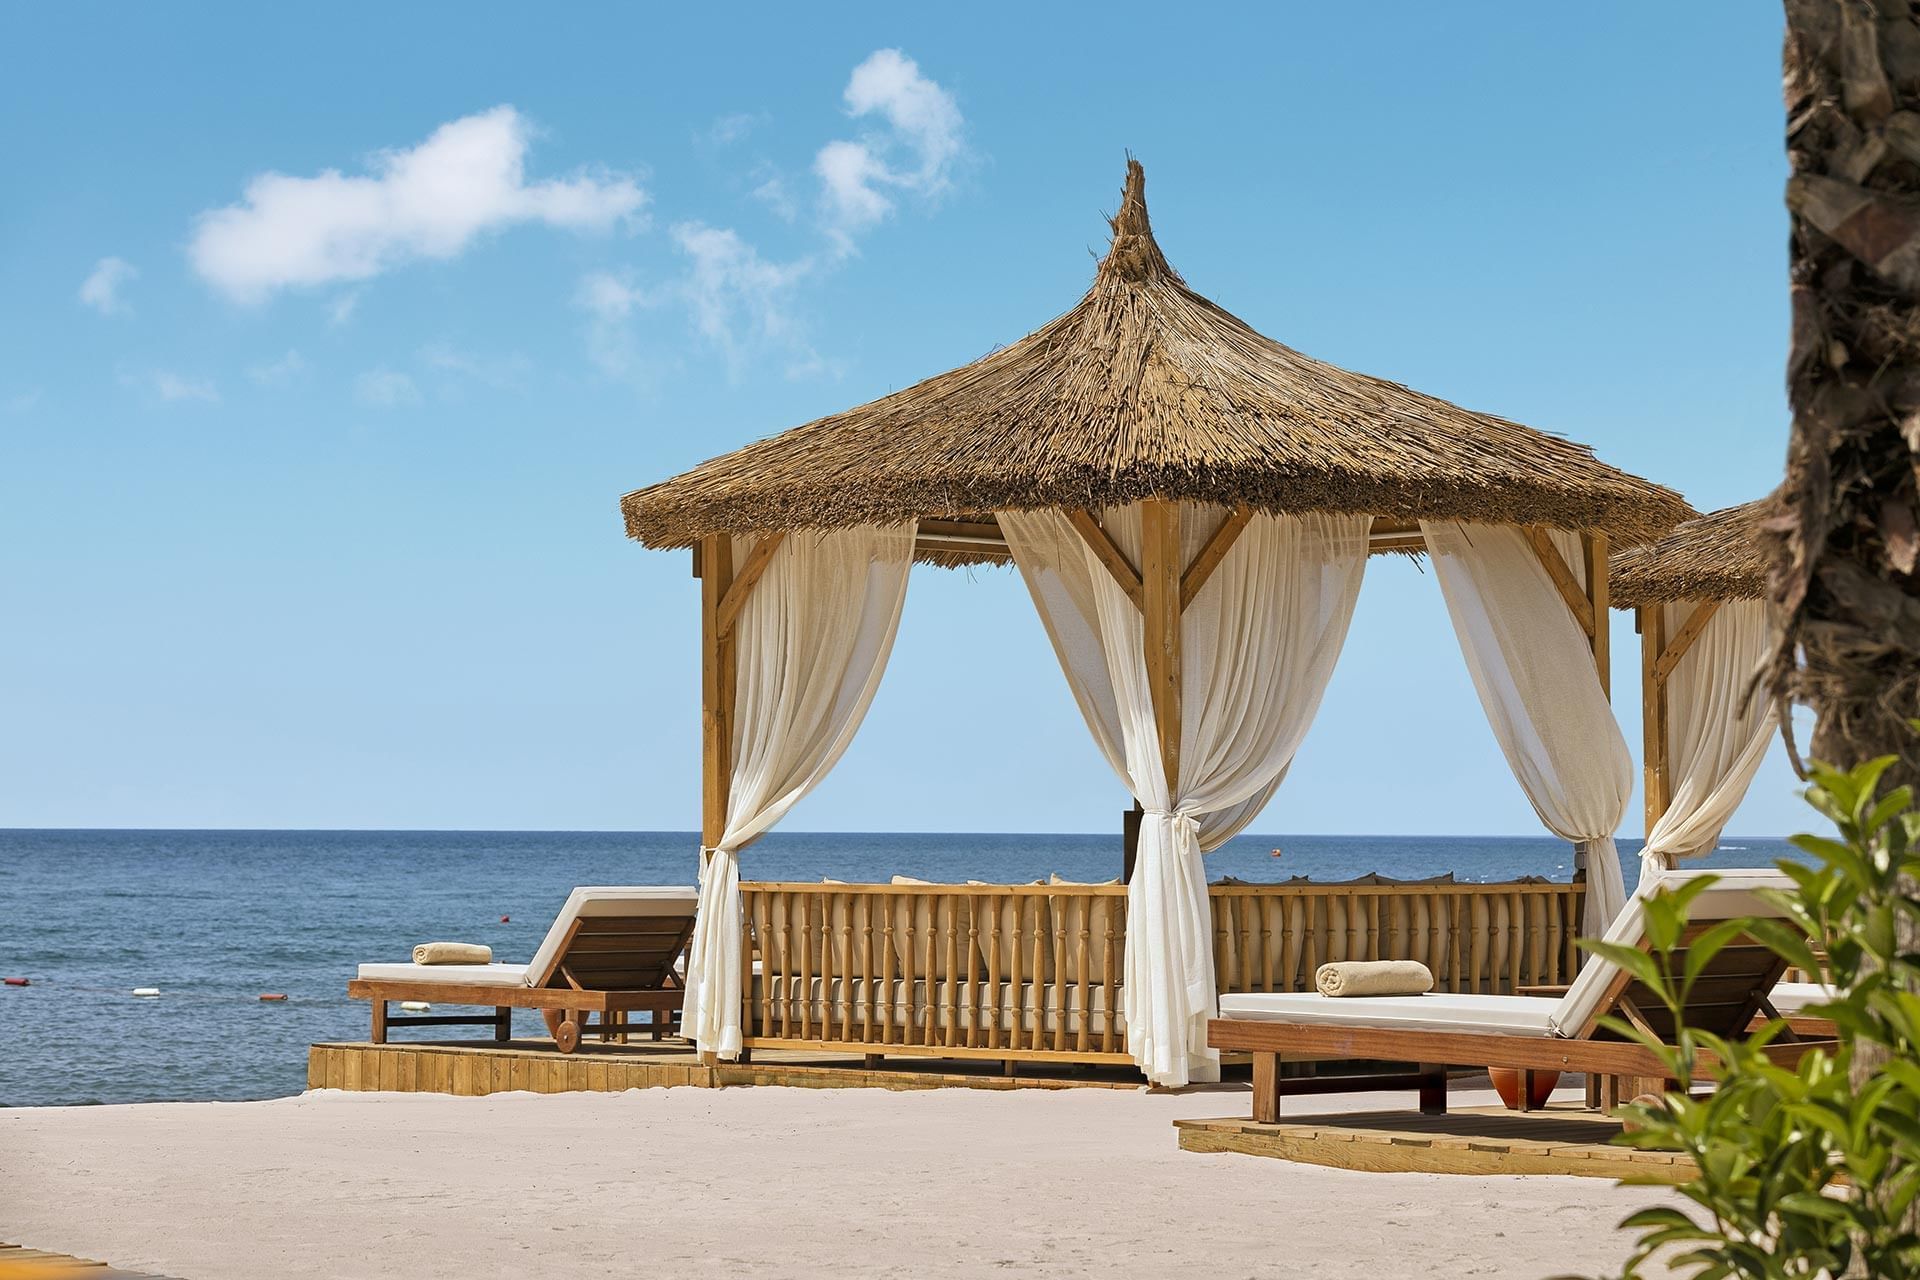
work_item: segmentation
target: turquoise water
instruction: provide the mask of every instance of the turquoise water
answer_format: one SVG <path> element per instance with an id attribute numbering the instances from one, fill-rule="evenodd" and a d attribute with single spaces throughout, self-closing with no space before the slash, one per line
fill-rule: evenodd
<path id="1" fill-rule="evenodd" d="M 571 887 L 582 884 L 692 883 L 697 840 L 691 833 L 575 833 L 0 830 L 0 976 L 27 976 L 30 987 L 0 987 L 0 1105 L 47 1105 L 175 1099 L 252 1099 L 294 1094 L 304 1087 L 306 1046 L 313 1041 L 365 1038 L 367 1007 L 344 997 L 345 983 L 363 960 L 403 960 L 416 942 L 445 938 L 488 943 L 504 960 L 527 960 Z M 1054 873 L 1079 881 L 1117 876 L 1121 852 L 1116 835 L 772 834 L 742 855 L 747 878 L 883 880 L 896 872 L 935 881 L 1027 881 Z M 1209 874 L 1259 881 L 1298 875 L 1340 880 L 1371 871 L 1404 878 L 1451 871 L 1464 881 L 1571 875 L 1570 847 L 1545 838 L 1244 836 L 1208 857 Z M 1781 840 L 1728 838 L 1710 864 L 1766 866 L 1789 851 Z M 522 1013 L 519 1032 L 537 1035 L 537 1016 Z M 159 987 L 159 999 L 131 998 L 134 987 Z M 1632 885 L 1635 844 L 1622 841 Z M 285 1003 L 261 1003 L 262 992 L 286 993 Z"/>

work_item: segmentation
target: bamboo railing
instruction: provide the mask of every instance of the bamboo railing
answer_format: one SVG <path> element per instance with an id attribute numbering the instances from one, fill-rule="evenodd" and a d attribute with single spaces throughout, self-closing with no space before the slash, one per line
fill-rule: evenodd
<path id="1" fill-rule="evenodd" d="M 829 1049 L 867 1054 L 1103 1063 L 1128 1062 L 1120 998 L 1127 904 L 1123 885 L 950 885 L 744 882 L 743 1025 L 748 1046 Z M 1221 992 L 1310 990 L 1319 964 L 1342 959 L 1420 959 L 1433 970 L 1439 990 L 1486 993 L 1572 980 L 1583 885 L 1526 881 L 1500 884 L 1366 882 L 1212 885 L 1216 979 Z"/>

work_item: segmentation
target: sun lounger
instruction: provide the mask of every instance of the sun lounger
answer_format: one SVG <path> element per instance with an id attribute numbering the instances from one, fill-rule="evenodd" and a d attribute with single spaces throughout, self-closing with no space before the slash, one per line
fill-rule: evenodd
<path id="1" fill-rule="evenodd" d="M 1666 1069 L 1654 1053 L 1599 1026 L 1599 1018 L 1610 1013 L 1669 1042 L 1674 1020 L 1663 1003 L 1618 965 L 1595 956 L 1559 998 L 1441 993 L 1407 997 L 1331 998 L 1315 992 L 1226 995 L 1221 998 L 1221 1017 L 1209 1023 L 1208 1044 L 1220 1050 L 1251 1053 L 1254 1066 L 1254 1119 L 1265 1124 L 1278 1121 L 1282 1096 L 1373 1088 L 1417 1088 L 1423 1113 L 1445 1112 L 1447 1067 L 1510 1068 L 1524 1073 L 1521 1096 L 1527 1096 L 1534 1072 L 1577 1072 L 1600 1078 L 1602 1107 L 1660 1088 Z M 1742 1034 L 1784 973 L 1785 962 L 1751 938 L 1741 938 L 1715 956 L 1696 983 L 1685 1015 L 1688 1025 L 1725 1036 Z M 1779 871 L 1666 872 L 1657 883 L 1670 886 L 1707 873 L 1719 881 L 1694 899 L 1679 949 L 1717 921 L 1735 917 L 1777 917 L 1780 913 L 1753 892 L 1760 888 L 1791 889 L 1791 882 Z M 1281 1060 L 1335 1060 L 1419 1063 L 1410 1075 L 1282 1079 Z M 1631 899 L 1605 935 L 1606 940 L 1646 948 L 1640 898 Z M 1769 1052 L 1789 1063 L 1807 1050 L 1812 1041 L 1778 1043 Z"/>
<path id="2" fill-rule="evenodd" d="M 576 887 L 565 903 L 530 963 L 470 965 L 362 964 L 347 989 L 350 997 L 372 1001 L 372 1042 L 385 1043 L 390 1029 L 397 1026 L 456 1025 L 491 1026 L 496 1040 L 509 1040 L 512 1008 L 540 1009 L 562 1053 L 574 1051 L 593 1013 L 603 1041 L 624 1032 L 627 1013 L 644 1010 L 653 1014 L 652 1033 L 659 1039 L 676 1018 L 685 995 L 678 969 L 692 932 L 697 893 L 693 887 Z M 493 1007 L 492 1015 L 389 1016 L 387 1005 L 394 1001 Z"/>

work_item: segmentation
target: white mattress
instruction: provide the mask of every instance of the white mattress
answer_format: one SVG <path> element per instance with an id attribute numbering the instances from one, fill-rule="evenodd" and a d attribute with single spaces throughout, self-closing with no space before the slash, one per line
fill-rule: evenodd
<path id="1" fill-rule="evenodd" d="M 469 984 L 496 986 L 524 986 L 529 966 L 496 962 L 483 965 L 419 965 L 411 963 L 369 963 L 358 966 L 358 977 L 363 980 L 400 981 L 424 983 Z"/>
<path id="2" fill-rule="evenodd" d="M 1809 1005 L 1833 1000 L 1836 992 L 1822 984 L 1812 983 L 1781 982 L 1772 989 L 1769 999 L 1775 1009 L 1783 1016 L 1795 1014 Z"/>
<path id="3" fill-rule="evenodd" d="M 1549 1019 L 1560 1002 L 1554 998 L 1443 993 L 1406 996 L 1360 997 L 1326 997 L 1317 992 L 1231 994 L 1220 997 L 1220 1014 L 1222 1018 L 1281 1021 L 1298 1024 L 1488 1033 L 1544 1037 L 1551 1034 Z"/>

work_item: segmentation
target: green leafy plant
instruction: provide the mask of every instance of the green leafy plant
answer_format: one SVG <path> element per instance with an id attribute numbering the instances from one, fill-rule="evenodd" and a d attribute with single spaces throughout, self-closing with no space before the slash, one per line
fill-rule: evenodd
<path id="1" fill-rule="evenodd" d="M 1906 786 L 1878 794 L 1889 757 L 1846 771 L 1814 765 L 1807 800 L 1836 826 L 1836 837 L 1798 836 L 1793 842 L 1814 861 L 1779 863 L 1796 887 L 1766 895 L 1787 918 L 1721 921 L 1692 939 L 1676 964 L 1689 904 L 1712 881 L 1704 876 L 1644 899 L 1649 950 L 1599 942 L 1582 944 L 1630 971 L 1666 1004 L 1679 1026 L 1670 1045 L 1616 1018 L 1607 1025 L 1658 1055 L 1675 1085 L 1657 1103 L 1642 1101 L 1622 1108 L 1624 1145 L 1684 1152 L 1698 1176 L 1677 1189 L 1693 1210 L 1667 1204 L 1636 1212 L 1621 1225 L 1640 1234 L 1624 1274 L 1634 1278 L 1651 1256 L 1697 1280 L 1865 1276 L 1920 1280 L 1920 1239 L 1914 1229 L 1920 1184 L 1920 958 L 1908 940 L 1920 935 L 1920 902 L 1913 889 L 1920 872 L 1920 815 Z M 1834 997 L 1804 1014 L 1833 1021 L 1840 1037 L 1831 1049 L 1814 1049 L 1786 1068 L 1768 1053 L 1788 1031 L 1779 1019 L 1744 1037 L 1727 1039 L 1686 1027 L 1682 1015 L 1690 991 L 1714 955 L 1744 934 L 1756 938 L 1797 968 L 1828 978 Z M 1886 1061 L 1858 1084 L 1849 1077 L 1854 1061 L 1881 1057 L 1865 1046 L 1884 1049 Z M 1694 1068 L 1700 1050 L 1711 1054 L 1704 1074 Z"/>

